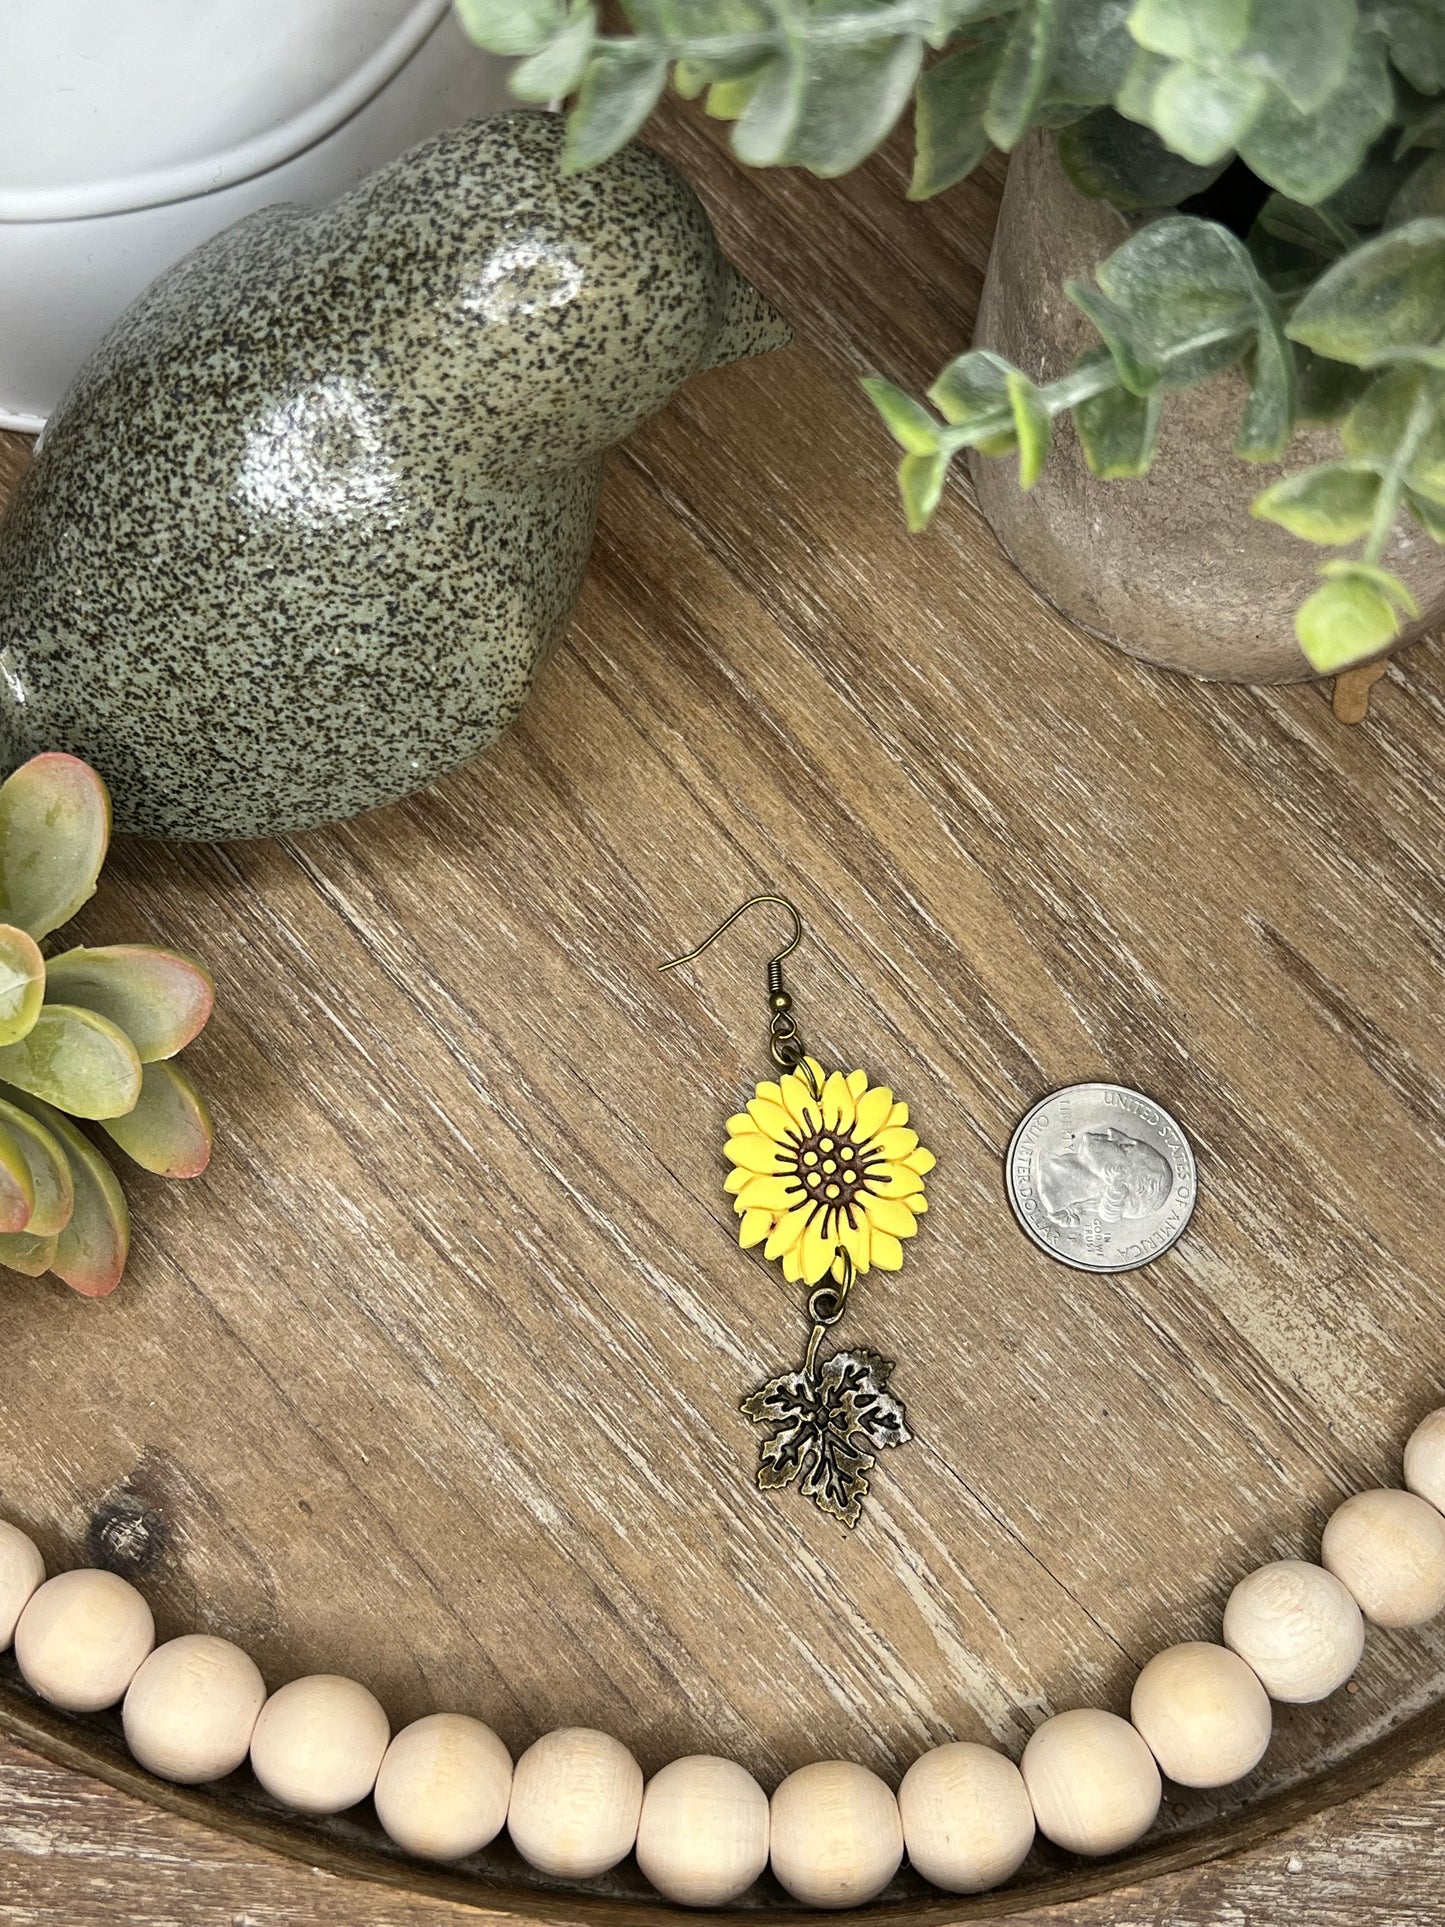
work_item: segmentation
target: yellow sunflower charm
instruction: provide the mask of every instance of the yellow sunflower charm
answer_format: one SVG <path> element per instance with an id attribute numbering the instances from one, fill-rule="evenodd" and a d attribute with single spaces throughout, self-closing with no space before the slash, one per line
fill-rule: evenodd
<path id="1" fill-rule="evenodd" d="M 854 1282 L 872 1270 L 897 1271 L 927 1204 L 924 1181 L 936 1161 L 909 1126 L 908 1107 L 861 1071 L 829 1073 L 802 1048 L 781 964 L 801 938 L 801 920 L 788 900 L 770 895 L 749 899 L 696 949 L 661 966 L 665 970 L 693 960 L 755 902 L 778 902 L 793 916 L 793 939 L 768 963 L 769 1053 L 780 1075 L 758 1083 L 746 1110 L 729 1119 L 726 1153 L 732 1167 L 725 1184 L 740 1220 L 739 1243 L 745 1249 L 762 1245 L 766 1259 L 780 1261 L 785 1278 L 804 1287 L 811 1332 L 803 1365 L 769 1380 L 741 1401 L 741 1409 L 753 1422 L 773 1428 L 761 1447 L 757 1483 L 765 1491 L 795 1484 L 802 1495 L 851 1528 L 858 1523 L 877 1451 L 910 1441 L 904 1406 L 889 1389 L 893 1363 L 872 1350 L 838 1350 L 820 1359 L 821 1342 L 842 1317 Z"/>

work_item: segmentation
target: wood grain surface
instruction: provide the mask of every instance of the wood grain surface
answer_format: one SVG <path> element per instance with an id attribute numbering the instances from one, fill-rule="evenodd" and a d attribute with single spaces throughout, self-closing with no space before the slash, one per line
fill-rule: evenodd
<path id="1" fill-rule="evenodd" d="M 1401 1441 L 1441 1392 L 1439 1161 L 1445 1126 L 1439 800 L 1445 657 L 1429 643 L 1393 662 L 1361 727 L 1341 728 L 1319 688 L 1203 688 L 1139 666 L 1072 632 L 1010 570 L 959 484 L 926 539 L 903 533 L 885 444 L 853 379 L 869 366 L 916 383 L 968 338 L 997 200 L 998 168 L 939 202 L 908 205 L 896 150 L 841 184 L 741 172 L 694 113 L 669 114 L 658 139 L 698 182 L 732 254 L 795 320 L 792 350 L 703 378 L 612 460 L 590 576 L 573 628 L 512 735 L 491 756 L 408 804 L 305 838 L 223 848 L 120 844 L 76 939 L 170 941 L 212 963 L 219 1012 L 192 1056 L 216 1110 L 220 1150 L 206 1178 L 183 1186 L 127 1174 L 137 1230 L 130 1274 L 107 1302 L 14 1278 L 1 1296 L 0 1504 L 60 1565 L 102 1553 L 145 1586 L 165 1632 L 211 1629 L 244 1643 L 273 1683 L 309 1669 L 353 1672 L 402 1720 L 439 1706 L 480 1712 L 515 1748 L 559 1722 L 605 1726 L 652 1768 L 687 1750 L 730 1753 L 765 1778 L 834 1753 L 896 1777 L 914 1753 L 949 1736 L 1019 1747 L 1045 1713 L 1084 1702 L 1123 1708 L 1137 1666 L 1174 1639 L 1215 1636 L 1228 1587 L 1264 1558 L 1314 1554 L 1327 1511 L 1357 1486 L 1398 1480 Z M 845 1331 L 894 1355 L 917 1442 L 880 1463 L 867 1522 L 851 1537 L 791 1495 L 760 1496 L 738 1394 L 798 1356 L 805 1327 L 777 1269 L 738 1251 L 723 1182 L 723 1123 L 764 1069 L 762 967 L 775 933 L 762 913 L 685 972 L 654 970 L 755 889 L 793 895 L 808 925 L 790 980 L 812 1050 L 893 1085 L 941 1161 L 903 1273 L 862 1282 Z M 453 1901 L 371 1896 L 5 1747 L 0 1753 L 0 1920 L 422 1921 Z M 1071 1922 L 1436 1920 L 1445 1906 L 1444 1769 L 1411 1766 L 1400 1781 L 1234 1860 L 1067 1903 L 1069 1863 L 1040 1851 L 1023 1876 Z M 1091 1075 L 1140 1086 L 1178 1113 L 1200 1157 L 1202 1203 L 1186 1241 L 1147 1271 L 1112 1277 L 1067 1272 L 1022 1239 L 1004 1205 L 1000 1157 L 1019 1114 L 1047 1088 Z M 1283 1709 L 1264 1765 L 1224 1795 L 1169 1794 L 1160 1829 L 1186 1842 L 1362 1751 L 1445 1692 L 1445 1633 L 1373 1634 L 1355 1688 L 1318 1708 Z M 631 1867 L 601 1887 L 641 1894 Z"/>

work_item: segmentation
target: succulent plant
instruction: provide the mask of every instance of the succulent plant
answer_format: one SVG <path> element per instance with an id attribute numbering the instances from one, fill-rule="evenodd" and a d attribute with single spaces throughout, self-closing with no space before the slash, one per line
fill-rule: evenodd
<path id="1" fill-rule="evenodd" d="M 748 166 L 800 165 L 826 178 L 856 167 L 914 101 L 917 157 L 910 195 L 923 199 L 965 178 L 993 147 L 1011 150 L 1031 127 L 1052 130 L 1074 183 L 1128 213 L 1138 230 L 1085 282 L 1065 290 L 1101 337 L 1064 375 L 1045 384 L 986 350 L 958 356 L 921 401 L 879 379 L 868 390 L 903 453 L 898 480 L 911 527 L 931 519 L 953 458 L 965 448 L 1017 458 L 1020 485 L 1031 487 L 1047 457 L 1055 420 L 1069 413 L 1093 474 L 1107 481 L 1148 472 L 1168 394 L 1242 367 L 1250 384 L 1235 452 L 1245 462 L 1280 461 L 1299 421 L 1338 422 L 1341 457 L 1288 476 L 1256 496 L 1251 512 L 1338 553 L 1296 616 L 1297 637 L 1314 667 L 1327 673 L 1386 647 L 1416 608 L 1410 588 L 1379 565 L 1398 517 L 1445 544 L 1445 0 L 620 0 L 628 33 L 605 33 L 597 0 L 456 0 L 463 22 L 485 47 L 521 57 L 511 85 L 528 99 L 573 94 L 567 164 L 588 167 L 633 137 L 668 83 L 733 125 L 732 150 Z"/>
<path id="2" fill-rule="evenodd" d="M 129 1247 L 129 1217 L 120 1183 L 99 1148 L 72 1120 L 91 1121 L 143 1169 L 167 1177 L 195 1177 L 209 1162 L 212 1128 L 204 1099 L 173 1059 L 203 1029 L 213 1005 L 213 982 L 202 966 L 183 955 L 141 944 L 73 948 L 47 957 L 42 948 L 94 893 L 110 840 L 111 808 L 107 788 L 91 766 L 68 754 L 46 752 L 21 765 L 0 787 L 0 1265 L 32 1277 L 50 1271 L 83 1295 L 104 1296 L 120 1280 Z"/>

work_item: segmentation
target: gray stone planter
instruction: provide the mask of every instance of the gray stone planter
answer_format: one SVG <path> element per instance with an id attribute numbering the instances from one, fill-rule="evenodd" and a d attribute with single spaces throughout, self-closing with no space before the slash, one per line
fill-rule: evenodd
<path id="1" fill-rule="evenodd" d="M 1015 565 L 1066 617 L 1136 656 L 1202 678 L 1258 683 L 1306 680 L 1312 673 L 1293 636 L 1293 612 L 1315 584 L 1322 551 L 1247 513 L 1252 497 L 1277 476 L 1339 452 L 1333 429 L 1301 431 L 1281 467 L 1242 464 L 1231 453 L 1245 393 L 1241 376 L 1233 375 L 1166 400 L 1159 458 L 1146 479 L 1099 482 L 1089 475 L 1071 424 L 1061 420 L 1046 471 L 1031 493 L 1018 490 L 1013 460 L 970 456 L 971 471 L 983 512 Z M 1035 134 L 1019 148 L 1011 162 L 974 342 L 996 350 L 1042 381 L 1057 377 L 1096 336 L 1062 291 L 1066 278 L 1084 278 L 1129 232 L 1124 216 L 1076 191 L 1058 162 L 1052 138 Z M 1423 613 L 1404 641 L 1445 619 L 1445 553 L 1413 524 L 1402 524 L 1385 561 L 1416 591 Z"/>

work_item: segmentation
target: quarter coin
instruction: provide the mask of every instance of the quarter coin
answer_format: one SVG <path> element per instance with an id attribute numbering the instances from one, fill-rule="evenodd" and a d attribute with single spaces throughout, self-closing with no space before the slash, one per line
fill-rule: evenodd
<path id="1" fill-rule="evenodd" d="M 1197 1172 L 1193 1152 L 1178 1122 L 1162 1107 L 1137 1091 L 1109 1083 L 1081 1083 L 1056 1091 L 1032 1106 L 1015 1131 L 1007 1154 L 1006 1179 L 1009 1202 L 1020 1225 L 1033 1242 L 1058 1261 L 1092 1272 L 1122 1272 L 1147 1264 L 1175 1245 L 1190 1221 L 1197 1195 Z"/>

